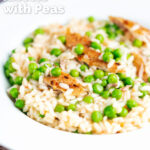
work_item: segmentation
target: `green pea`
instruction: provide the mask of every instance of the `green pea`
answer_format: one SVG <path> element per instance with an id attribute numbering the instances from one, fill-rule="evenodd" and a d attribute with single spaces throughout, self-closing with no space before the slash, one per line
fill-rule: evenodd
<path id="1" fill-rule="evenodd" d="M 10 94 L 12 98 L 17 98 L 19 94 L 19 92 L 17 88 L 12 88 L 9 93 Z"/>
<path id="2" fill-rule="evenodd" d="M 112 53 L 108 52 L 104 52 L 103 57 L 102 57 L 104 62 L 110 62 L 114 57 Z"/>
<path id="3" fill-rule="evenodd" d="M 78 132 L 80 131 L 77 130 L 73 131 L 73 133 L 80 133 Z"/>
<path id="4" fill-rule="evenodd" d="M 9 83 L 12 85 L 16 84 L 15 83 L 14 80 L 10 75 L 9 79 Z"/>
<path id="5" fill-rule="evenodd" d="M 133 46 L 140 48 L 143 44 L 143 42 L 141 40 L 137 39 L 136 38 L 133 42 Z"/>
<path id="6" fill-rule="evenodd" d="M 81 55 L 84 51 L 84 46 L 81 44 L 77 44 L 75 48 L 75 52 L 77 55 Z"/>
<path id="7" fill-rule="evenodd" d="M 55 69 L 54 67 L 51 71 L 52 76 L 53 76 L 57 77 L 61 75 L 61 68 L 57 67 Z"/>
<path id="8" fill-rule="evenodd" d="M 121 49 L 115 49 L 113 52 L 114 58 L 116 59 L 117 58 L 121 58 L 122 56 L 122 54 Z"/>
<path id="9" fill-rule="evenodd" d="M 64 36 L 59 36 L 58 38 L 64 45 L 66 42 L 66 37 Z"/>
<path id="10" fill-rule="evenodd" d="M 105 90 L 107 91 L 103 91 L 100 95 L 105 99 L 108 99 L 110 95 L 109 91 Z"/>
<path id="11" fill-rule="evenodd" d="M 25 101 L 20 99 L 19 99 L 15 102 L 15 106 L 20 109 L 23 109 L 25 104 Z"/>
<path id="12" fill-rule="evenodd" d="M 24 45 L 26 51 L 27 53 L 30 46 L 31 48 L 31 43 L 27 44 Z"/>
<path id="13" fill-rule="evenodd" d="M 52 67 L 52 64 L 48 63 L 45 63 L 47 64 L 43 64 L 46 65 L 48 67 Z"/>
<path id="14" fill-rule="evenodd" d="M 12 52 L 13 55 L 16 51 L 16 49 L 13 49 Z"/>
<path id="15" fill-rule="evenodd" d="M 14 81 L 16 85 L 17 84 L 18 85 L 22 85 L 23 77 L 19 76 L 17 76 Z"/>
<path id="16" fill-rule="evenodd" d="M 62 51 L 61 50 L 57 48 L 53 48 L 50 53 L 52 55 L 53 55 L 57 57 L 61 55 Z"/>
<path id="17" fill-rule="evenodd" d="M 28 82 L 31 78 L 32 80 L 32 75 L 28 75 L 30 76 L 27 76 L 27 77 Z"/>
<path id="18" fill-rule="evenodd" d="M 122 110 L 118 115 L 121 117 L 126 117 L 128 113 L 128 110 L 127 109 L 123 107 Z"/>
<path id="19" fill-rule="evenodd" d="M 36 63 L 30 63 L 28 67 L 29 71 L 30 75 L 31 74 L 37 70 L 38 66 Z"/>
<path id="20" fill-rule="evenodd" d="M 102 86 L 98 83 L 94 83 L 92 87 L 93 87 L 93 92 L 97 94 L 99 94 L 104 90 L 103 86 Z"/>
<path id="21" fill-rule="evenodd" d="M 121 41 L 120 40 L 120 45 L 121 45 L 125 46 L 125 42 Z"/>
<path id="22" fill-rule="evenodd" d="M 37 71 L 33 72 L 32 77 L 32 79 L 38 81 L 40 77 L 42 74 L 39 70 L 35 70 Z"/>
<path id="23" fill-rule="evenodd" d="M 47 64 L 43 64 L 46 65 L 48 67 L 52 67 L 52 64 L 48 63 L 45 63 Z"/>
<path id="24" fill-rule="evenodd" d="M 119 35 L 124 35 L 124 33 L 121 29 L 117 29 L 116 31 L 117 35 L 121 34 Z"/>
<path id="25" fill-rule="evenodd" d="M 112 97 L 117 99 L 117 100 L 121 99 L 122 95 L 122 91 L 119 89 L 114 89 L 112 93 Z"/>
<path id="26" fill-rule="evenodd" d="M 60 113 L 64 111 L 65 109 L 65 107 L 63 105 L 59 104 L 57 104 L 54 110 L 55 112 L 59 112 Z"/>
<path id="27" fill-rule="evenodd" d="M 92 96 L 87 96 L 83 98 L 83 101 L 89 104 L 92 103 L 93 103 L 94 99 Z"/>
<path id="28" fill-rule="evenodd" d="M 108 47 L 106 48 L 105 48 L 104 52 L 108 52 L 112 53 L 113 51 L 113 49 Z"/>
<path id="29" fill-rule="evenodd" d="M 95 21 L 95 18 L 93 16 L 89 16 L 88 19 L 89 22 L 91 23 Z"/>
<path id="30" fill-rule="evenodd" d="M 101 85 L 104 87 L 108 86 L 107 85 L 107 80 L 105 79 L 103 79 Z"/>
<path id="31" fill-rule="evenodd" d="M 115 60 L 117 63 L 121 61 L 121 58 L 116 58 Z"/>
<path id="32" fill-rule="evenodd" d="M 76 110 L 76 105 L 74 104 L 70 104 L 67 108 L 67 110 L 77 111 Z"/>
<path id="33" fill-rule="evenodd" d="M 129 54 L 131 53 L 127 54 L 127 60 L 133 55 Z"/>
<path id="34" fill-rule="evenodd" d="M 45 64 L 37 69 L 40 70 L 38 71 L 45 73 L 48 67 L 47 64 Z"/>
<path id="35" fill-rule="evenodd" d="M 114 40 L 117 36 L 117 34 L 113 32 L 108 32 L 107 30 L 108 37 L 109 39 Z"/>
<path id="36" fill-rule="evenodd" d="M 12 73 L 16 71 L 13 67 L 12 63 L 15 62 L 14 58 L 12 57 L 11 56 L 5 64 L 4 67 L 5 71 L 5 75 L 8 77 L 10 77 L 10 73 Z"/>
<path id="37" fill-rule="evenodd" d="M 119 78 L 120 80 L 124 80 L 126 77 L 127 76 L 123 73 L 118 73 Z"/>
<path id="38" fill-rule="evenodd" d="M 87 132 L 83 133 L 86 134 L 91 135 L 92 133 L 92 131 Z"/>
<path id="39" fill-rule="evenodd" d="M 121 58 L 117 58 L 116 57 L 115 62 L 117 62 L 117 63 L 121 61 Z"/>
<path id="40" fill-rule="evenodd" d="M 10 77 L 10 73 L 9 70 L 5 70 L 5 75 L 8 79 Z"/>
<path id="41" fill-rule="evenodd" d="M 111 95 L 112 93 L 115 88 L 116 87 L 111 87 L 109 89 L 108 87 L 108 91 L 110 92 Z"/>
<path id="42" fill-rule="evenodd" d="M 103 116 L 101 112 L 97 111 L 93 111 L 91 115 L 91 117 L 92 121 L 98 123 L 103 120 Z"/>
<path id="43" fill-rule="evenodd" d="M 101 50 L 101 45 L 98 43 L 93 41 L 93 43 L 92 41 L 90 46 L 94 49 L 98 49 Z"/>
<path id="44" fill-rule="evenodd" d="M 54 64 L 56 67 L 60 67 L 60 62 L 54 62 Z"/>
<path id="45" fill-rule="evenodd" d="M 90 83 L 94 81 L 95 79 L 93 75 L 89 75 L 84 78 L 84 82 Z"/>
<path id="46" fill-rule="evenodd" d="M 147 95 L 148 95 L 148 91 L 141 91 L 142 95 L 138 97 L 143 98 Z"/>
<path id="47" fill-rule="evenodd" d="M 72 69 L 70 72 L 70 75 L 73 77 L 79 77 L 79 73 L 76 69 Z"/>
<path id="48" fill-rule="evenodd" d="M 44 62 L 48 61 L 48 59 L 46 58 L 42 58 L 39 60 L 39 64 L 43 63 Z"/>
<path id="49" fill-rule="evenodd" d="M 85 35 L 89 37 L 93 34 L 92 33 L 91 31 L 87 31 L 86 33 L 85 31 Z"/>
<path id="50" fill-rule="evenodd" d="M 46 116 L 43 114 L 39 114 L 39 117 L 44 118 Z"/>
<path id="51" fill-rule="evenodd" d="M 28 37 L 24 39 L 23 44 L 25 46 L 29 44 L 33 43 L 33 38 L 32 37 Z"/>
<path id="52" fill-rule="evenodd" d="M 104 76 L 108 76 L 109 74 L 109 72 L 105 71 L 104 74 Z"/>
<path id="53" fill-rule="evenodd" d="M 96 70 L 94 73 L 94 76 L 97 80 L 99 78 L 100 79 L 104 77 L 104 71 L 100 70 Z"/>
<path id="54" fill-rule="evenodd" d="M 112 26 L 115 30 L 120 30 L 119 26 L 117 24 L 113 23 Z"/>
<path id="55" fill-rule="evenodd" d="M 16 71 L 16 68 L 15 70 L 12 64 L 10 64 L 8 69 L 9 73 L 12 73 Z"/>
<path id="56" fill-rule="evenodd" d="M 107 32 L 108 37 L 110 40 L 114 40 L 117 36 L 117 34 L 112 32 Z"/>
<path id="57" fill-rule="evenodd" d="M 102 34 L 97 34 L 96 37 L 96 39 L 100 41 L 100 43 L 103 43 L 104 42 L 104 38 Z"/>
<path id="58" fill-rule="evenodd" d="M 116 114 L 116 109 L 111 105 L 110 105 L 104 108 L 104 116 L 106 116 L 110 119 L 112 119 L 118 116 Z"/>
<path id="59" fill-rule="evenodd" d="M 140 84 L 142 85 L 140 86 L 146 86 L 148 84 L 144 82 Z"/>
<path id="60" fill-rule="evenodd" d="M 125 85 L 132 85 L 133 87 L 134 83 L 134 82 L 131 77 L 126 77 L 123 81 Z"/>
<path id="61" fill-rule="evenodd" d="M 14 57 L 9 57 L 9 62 L 11 62 L 11 63 L 15 62 L 15 61 Z"/>
<path id="62" fill-rule="evenodd" d="M 137 107 L 138 105 L 136 101 L 132 99 L 129 99 L 126 104 L 129 109 L 132 109 L 133 107 Z"/>
<path id="63" fill-rule="evenodd" d="M 35 36 L 39 34 L 44 34 L 45 33 L 44 30 L 45 29 L 39 28 L 35 30 L 34 33 Z"/>
<path id="64" fill-rule="evenodd" d="M 35 61 L 35 58 L 33 57 L 28 57 L 29 61 Z"/>
<path id="65" fill-rule="evenodd" d="M 9 78 L 11 73 L 13 73 L 11 71 L 7 69 L 6 71 L 5 69 L 5 74 L 7 78 Z M 15 70 L 14 69 L 14 71 L 15 71 Z"/>
<path id="66" fill-rule="evenodd" d="M 80 70 L 82 71 L 86 71 L 88 68 L 88 66 L 84 64 L 80 66 Z"/>
<path id="67" fill-rule="evenodd" d="M 10 57 L 6 62 L 4 66 L 5 71 L 7 69 L 9 69 L 10 65 L 15 61 L 13 57 Z"/>
<path id="68" fill-rule="evenodd" d="M 120 84 L 119 88 L 123 88 L 124 87 L 124 83 L 121 81 L 120 80 Z"/>
<path id="69" fill-rule="evenodd" d="M 116 74 L 111 74 L 109 75 L 108 76 L 108 83 L 113 84 L 113 83 L 117 83 L 118 81 L 118 79 Z"/>

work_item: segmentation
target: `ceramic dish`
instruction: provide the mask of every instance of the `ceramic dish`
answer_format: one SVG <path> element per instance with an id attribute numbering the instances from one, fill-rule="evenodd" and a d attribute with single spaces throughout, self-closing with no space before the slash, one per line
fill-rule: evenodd
<path id="1" fill-rule="evenodd" d="M 27 28 L 25 30 L 25 25 L 22 23 L 28 20 L 25 19 L 30 19 L 31 23 L 32 22 L 32 17 L 24 18 L 24 21 L 19 21 L 19 24 L 22 25 L 20 29 L 16 29 L 16 25 L 18 24 L 18 16 L 14 16 L 15 23 L 11 27 L 11 29 L 7 29 L 7 33 L 5 29 L 5 31 L 1 31 L 5 37 L 3 38 L 3 42 L 1 46 L 1 74 L 0 78 L 2 87 L 0 87 L 1 95 L 0 115 L 2 122 L 0 125 L 1 133 L 0 139 L 0 143 L 5 146 L 12 149 L 49 149 L 50 146 L 54 149 L 59 149 L 63 147 L 71 147 L 69 146 L 74 145 L 73 148 L 71 149 L 80 149 L 97 148 L 102 140 L 101 147 L 110 148 L 119 148 L 124 142 L 122 141 L 126 140 L 131 146 L 131 148 L 139 147 L 143 145 L 147 142 L 142 140 L 142 136 L 140 135 L 148 136 L 149 132 L 149 127 L 129 133 L 127 133 L 116 135 L 90 135 L 74 134 L 61 131 L 47 127 L 36 122 L 32 120 L 26 116 L 14 107 L 13 102 L 9 99 L 7 93 L 6 95 L 6 90 L 9 86 L 7 81 L 3 73 L 3 66 L 11 49 L 12 49 L 22 41 L 19 39 L 23 39 L 27 34 L 41 24 L 41 19 L 40 21 L 37 19 L 35 24 L 29 23 Z M 130 18 L 130 9 L 127 16 L 124 11 L 119 15 L 139 22 L 147 24 L 147 19 L 142 19 L 138 13 L 134 17 Z M 4 14 L 2 19 L 8 26 L 2 26 L 2 28 L 7 28 L 11 21 L 10 22 L 9 18 L 4 19 L 5 15 Z M 68 19 L 72 17 L 72 16 L 65 16 L 62 20 L 58 21 L 64 23 Z M 106 14 L 96 18 L 105 18 L 109 15 L 103 8 L 103 10 Z M 48 17 L 44 17 L 42 22 L 47 24 Z M 109 13 L 117 16 L 118 11 L 113 11 Z M 135 138 L 137 145 L 132 145 L 132 139 Z M 58 19 L 62 17 L 58 16 L 56 18 L 52 18 L 50 22 Z M 117 146 L 113 144 L 118 140 Z M 104 2 L 103 6 L 106 6 L 107 2 Z M 121 11 L 121 3 L 119 3 L 120 9 Z M 129 147 L 126 144 L 124 147 L 125 148 Z M 76 16 L 80 17 L 80 13 Z M 74 144 L 75 140 L 78 144 Z M 71 5 L 69 2 L 67 6 Z M 128 6 L 124 5 L 124 8 Z M 144 11 L 141 13 L 144 15 Z M 94 11 L 93 14 L 97 14 Z M 72 13 L 74 17 L 76 15 Z M 87 16 L 84 13 L 83 16 Z M 9 41 L 10 45 L 7 45 Z M 66 139 L 68 144 L 66 145 Z M 88 7 L 90 8 L 90 3 Z M 108 140 L 110 145 L 108 145 Z M 134 11 L 138 11 L 138 9 Z M 97 9 L 98 11 L 98 6 Z"/>

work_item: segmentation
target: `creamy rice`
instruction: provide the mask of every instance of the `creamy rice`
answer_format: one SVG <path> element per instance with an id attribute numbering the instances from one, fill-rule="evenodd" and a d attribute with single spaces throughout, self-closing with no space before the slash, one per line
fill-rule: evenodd
<path id="1" fill-rule="evenodd" d="M 23 46 L 18 47 L 11 57 L 13 57 L 15 61 L 11 64 L 16 71 L 10 74 L 11 77 L 14 81 L 17 76 L 23 77 L 22 85 L 14 85 L 8 90 L 8 94 L 12 88 L 18 88 L 19 94 L 16 100 L 20 99 L 24 101 L 25 103 L 22 111 L 27 113 L 26 114 L 31 118 L 41 123 L 54 128 L 71 132 L 99 134 L 108 134 L 126 132 L 134 130 L 142 127 L 149 123 L 150 119 L 150 98 L 149 94 L 140 99 L 141 94 L 140 90 L 150 92 L 150 85 L 148 82 L 145 87 L 141 85 L 144 81 L 136 76 L 137 68 L 133 65 L 134 56 L 132 56 L 127 59 L 129 53 L 137 52 L 139 49 L 132 45 L 132 42 L 124 38 L 124 35 L 119 34 L 114 40 L 109 39 L 107 34 L 103 28 L 108 21 L 95 21 L 91 24 L 85 19 L 82 20 L 73 20 L 64 26 L 56 24 L 53 24 L 48 26 L 42 27 L 44 34 L 39 34 L 35 36 L 33 32 L 30 36 L 34 38 L 34 41 L 27 51 L 25 47 Z M 85 71 L 80 71 L 81 62 L 76 60 L 77 55 L 74 51 L 75 47 L 70 49 L 57 38 L 61 35 L 66 35 L 68 29 L 69 28 L 71 33 L 78 33 L 84 37 L 86 31 L 91 31 L 92 35 L 88 38 L 92 41 L 100 42 L 94 37 L 98 34 L 103 35 L 105 44 L 101 43 L 102 51 L 98 59 L 103 59 L 104 49 L 108 47 L 114 49 L 121 48 L 122 55 L 119 67 L 120 69 L 124 69 L 126 76 L 131 77 L 134 81 L 134 86 L 130 87 L 126 86 L 121 88 L 122 92 L 122 97 L 118 100 L 110 96 L 106 99 L 99 95 L 93 92 L 92 84 L 97 83 L 101 84 L 103 80 L 98 79 L 89 83 L 84 82 L 82 79 L 89 75 L 93 75 L 95 70 L 99 68 L 95 66 L 91 66 Z M 84 102 L 83 99 L 86 95 L 82 94 L 77 96 L 72 95 L 73 90 L 66 83 L 60 82 L 58 85 L 66 90 L 63 92 L 59 92 L 46 84 L 44 81 L 44 76 L 51 76 L 51 70 L 55 67 L 54 62 L 60 62 L 61 71 L 69 74 L 71 69 L 75 69 L 79 72 L 81 76 L 75 78 L 77 82 L 86 87 L 88 94 L 95 98 L 93 102 L 89 104 Z M 127 111 L 129 111 L 126 117 L 118 116 L 110 120 L 105 114 L 102 121 L 97 122 L 91 121 L 91 115 L 93 111 L 98 111 L 103 114 L 105 107 L 110 105 L 115 108 L 117 115 L 121 112 L 124 106 L 126 109 L 126 104 L 129 99 L 134 99 L 139 105 Z M 28 67 L 31 62 L 37 63 L 38 67 L 42 66 L 47 63 L 51 64 L 51 67 L 47 67 L 45 73 L 42 73 L 38 81 L 32 79 L 28 80 L 29 72 Z M 76 104 L 76 110 L 65 110 L 59 113 L 55 111 L 56 104 L 60 104 L 67 107 L 71 104 Z M 149 47 L 142 47 L 143 57 L 147 57 L 146 66 L 147 73 L 150 75 L 150 71 L 148 70 L 150 63 L 149 53 L 150 49 Z M 61 49 L 62 53 L 61 55 L 57 57 L 49 53 L 53 48 L 57 48 Z M 115 61 L 114 59 L 109 62 L 107 67 L 110 68 L 114 65 Z M 45 58 L 49 60 L 40 64 L 38 62 L 40 58 Z M 115 88 L 119 88 L 121 83 L 118 76 L 118 82 Z M 30 61 L 28 57 L 34 57 L 36 61 Z M 119 44 L 124 41 L 124 45 Z M 108 85 L 106 86 L 110 87 L 113 85 Z M 103 77 L 107 79 L 107 76 Z"/>

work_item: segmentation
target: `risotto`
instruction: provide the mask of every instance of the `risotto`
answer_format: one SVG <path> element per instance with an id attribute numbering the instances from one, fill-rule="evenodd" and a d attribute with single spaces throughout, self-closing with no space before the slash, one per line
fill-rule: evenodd
<path id="1" fill-rule="evenodd" d="M 12 53 L 4 67 L 6 76 L 9 81 L 11 86 L 7 91 L 12 100 L 14 100 L 14 105 L 28 116 L 37 121 L 50 127 L 75 133 L 90 134 L 109 134 L 127 132 L 137 129 L 149 124 L 150 120 L 150 64 L 150 31 L 136 23 L 122 18 L 114 17 L 109 17 L 109 20 L 97 20 L 91 16 L 89 18 L 80 20 L 73 20 L 65 25 L 53 24 L 41 27 L 37 29 L 26 38 L 24 40 L 22 45 L 12 51 Z"/>

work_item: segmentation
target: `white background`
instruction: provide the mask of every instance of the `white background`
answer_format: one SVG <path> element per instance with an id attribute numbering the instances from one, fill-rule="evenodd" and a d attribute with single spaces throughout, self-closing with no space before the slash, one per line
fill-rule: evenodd
<path id="1" fill-rule="evenodd" d="M 137 21 L 146 26 L 150 28 L 150 0 L 74 0 L 53 0 L 47 2 L 46 5 L 54 6 L 63 6 L 66 12 L 62 15 L 42 14 L 38 15 L 33 13 L 28 15 L 26 14 L 19 15 L 21 14 L 9 15 L 4 13 L 3 8 L 7 5 L 14 5 L 18 3 L 14 2 L 7 2 L 0 4 L 0 63 L 1 67 L 0 76 L 0 144 L 15 150 L 58 150 L 81 150 L 79 149 L 86 150 L 90 149 L 97 150 L 101 149 L 104 150 L 110 149 L 113 150 L 135 149 L 150 150 L 150 128 L 147 128 L 130 133 L 113 135 L 81 135 L 68 133 L 49 128 L 34 121 L 27 117 L 16 109 L 13 104 L 8 98 L 6 94 L 7 83 L 2 70 L 2 66 L 7 57 L 9 52 L 17 46 L 21 42 L 24 37 L 38 26 L 55 22 L 65 23 L 70 19 L 74 17 L 77 18 L 86 17 L 90 15 L 94 16 L 98 19 L 105 18 L 110 15 L 120 16 Z M 30 4 L 33 6 L 37 3 L 34 2 Z"/>

